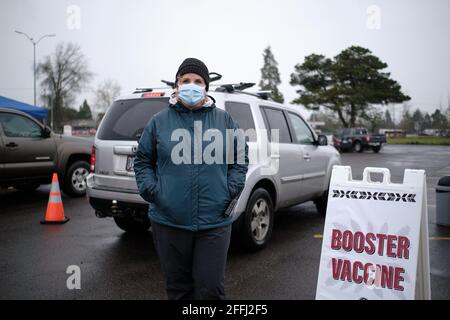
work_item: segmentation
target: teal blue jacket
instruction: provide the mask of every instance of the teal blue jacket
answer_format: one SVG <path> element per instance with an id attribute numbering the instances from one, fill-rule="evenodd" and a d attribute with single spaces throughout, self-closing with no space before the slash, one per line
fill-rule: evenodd
<path id="1" fill-rule="evenodd" d="M 248 165 L 248 146 L 246 141 L 242 149 L 242 144 L 238 144 L 236 136 L 227 144 L 232 146 L 233 163 L 226 162 L 227 156 L 226 129 L 239 129 L 238 124 L 232 118 L 229 113 L 216 107 L 214 103 L 209 106 L 194 110 L 187 109 L 182 103 L 178 102 L 169 106 L 153 116 L 146 126 L 140 139 L 134 163 L 134 168 L 138 189 L 143 199 L 149 202 L 149 217 L 157 223 L 193 231 L 215 228 L 232 224 L 231 218 L 223 215 L 229 203 L 244 187 Z M 207 148 L 215 139 L 208 140 L 202 136 L 208 129 L 219 130 L 223 139 L 223 158 L 221 163 L 212 163 L 204 158 L 199 160 L 194 155 L 194 148 L 202 150 L 201 154 L 220 155 L 220 151 L 211 152 L 211 147 Z M 183 138 L 177 135 L 173 139 L 172 134 L 176 129 L 186 129 Z M 172 161 L 172 153 L 182 156 L 183 162 L 179 163 Z M 244 152 L 244 163 L 237 163 L 238 153 Z M 186 137 L 188 131 L 191 143 L 183 145 L 182 141 L 189 142 Z M 201 121 L 201 133 L 198 124 L 194 127 L 194 121 Z M 182 145 L 189 147 L 183 149 L 186 153 L 179 150 Z M 197 127 L 195 135 L 193 129 Z M 196 139 L 196 134 L 201 140 Z"/>

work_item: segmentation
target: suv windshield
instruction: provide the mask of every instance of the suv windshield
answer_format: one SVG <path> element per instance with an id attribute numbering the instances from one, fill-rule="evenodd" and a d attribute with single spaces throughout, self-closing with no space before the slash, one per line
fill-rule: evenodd
<path id="1" fill-rule="evenodd" d="M 149 99 L 139 99 L 121 100 L 114 102 L 105 115 L 98 133 L 98 138 L 102 140 L 135 140 L 139 138 L 144 128 L 152 116 L 163 109 L 168 106 L 168 98 L 151 98 Z"/>
<path id="2" fill-rule="evenodd" d="M 342 128 L 344 129 L 339 129 L 335 131 L 334 135 L 339 136 L 350 135 L 351 133 L 351 129 L 347 128 Z"/>

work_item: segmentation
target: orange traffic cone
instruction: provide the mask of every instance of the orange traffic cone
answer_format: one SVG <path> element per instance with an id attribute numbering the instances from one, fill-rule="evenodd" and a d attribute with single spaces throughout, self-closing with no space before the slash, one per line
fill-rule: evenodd
<path id="1" fill-rule="evenodd" d="M 52 182 L 46 214 L 45 219 L 41 221 L 41 224 L 63 224 L 70 220 L 64 216 L 64 210 L 61 198 L 60 189 L 58 179 L 58 177 L 56 173 L 53 174 Z"/>

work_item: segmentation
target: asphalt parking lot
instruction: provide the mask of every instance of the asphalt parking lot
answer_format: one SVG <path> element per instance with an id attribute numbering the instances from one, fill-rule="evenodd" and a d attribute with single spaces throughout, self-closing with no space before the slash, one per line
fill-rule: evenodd
<path id="1" fill-rule="evenodd" d="M 163 280 L 150 234 L 135 236 L 128 235 L 118 229 L 112 220 L 96 218 L 86 198 L 75 199 L 62 196 L 66 215 L 72 219 L 65 225 L 43 225 L 39 223 L 45 213 L 50 186 L 41 186 L 37 191 L 29 193 L 3 189 L 0 194 L 0 299 L 166 299 Z M 272 240 L 265 250 L 251 254 L 242 250 L 236 242 L 230 247 L 226 276 L 227 297 L 231 299 L 314 299 L 317 279 L 324 219 L 316 211 L 313 203 L 306 203 L 282 211 L 277 215 Z M 450 173 L 450 147 L 432 146 L 400 146 L 388 145 L 378 155 L 368 151 L 363 154 L 347 153 L 342 155 L 343 164 L 352 166 L 353 178 L 360 179 L 364 167 L 371 166 L 390 168 L 393 182 L 402 182 L 404 168 L 425 169 L 427 174 L 432 299 L 450 299 L 450 228 L 435 225 L 435 186 L 439 178 Z M 66 268 L 71 265 L 78 265 L 81 271 L 81 290 L 69 290 L 66 286 Z"/>

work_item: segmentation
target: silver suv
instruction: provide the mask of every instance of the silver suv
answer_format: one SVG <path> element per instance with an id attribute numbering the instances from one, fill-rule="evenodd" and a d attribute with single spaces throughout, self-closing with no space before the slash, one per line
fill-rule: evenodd
<path id="1" fill-rule="evenodd" d="M 216 100 L 216 107 L 226 110 L 243 130 L 254 129 L 257 134 L 248 140 L 250 162 L 245 186 L 233 211 L 233 230 L 248 249 L 259 249 L 265 246 L 271 237 L 275 212 L 280 209 L 313 200 L 320 214 L 325 214 L 326 210 L 328 190 L 332 166 L 341 164 L 338 151 L 332 146 L 328 145 L 326 136 L 318 136 L 296 108 L 275 102 L 263 93 L 249 93 L 238 89 L 232 85 L 217 85 L 216 90 L 207 92 Z M 87 178 L 87 192 L 90 203 L 98 217 L 113 217 L 117 225 L 125 231 L 141 231 L 150 229 L 150 222 L 147 215 L 148 205 L 139 195 L 134 175 L 133 165 L 139 137 L 150 118 L 169 104 L 168 99 L 173 90 L 168 89 L 145 89 L 117 99 L 108 110 L 98 129 L 91 159 L 91 172 Z M 269 150 L 271 156 L 253 158 L 262 149 Z M 272 129 L 278 129 L 278 140 L 271 136 Z"/>

